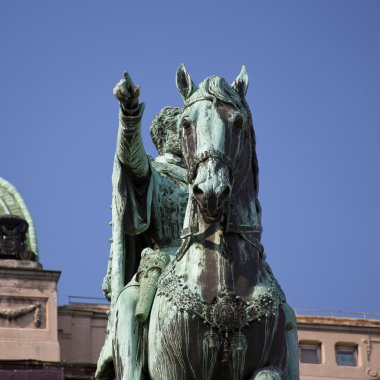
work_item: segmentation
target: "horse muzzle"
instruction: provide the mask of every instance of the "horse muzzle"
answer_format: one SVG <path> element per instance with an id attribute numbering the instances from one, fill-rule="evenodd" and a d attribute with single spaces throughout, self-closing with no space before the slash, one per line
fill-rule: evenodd
<path id="1" fill-rule="evenodd" d="M 209 159 L 198 166 L 197 174 L 192 187 L 193 194 L 200 208 L 201 213 L 206 217 L 206 221 L 211 223 L 219 221 L 221 219 L 225 205 L 231 194 L 231 185 L 229 169 L 222 163 L 213 159 Z"/>

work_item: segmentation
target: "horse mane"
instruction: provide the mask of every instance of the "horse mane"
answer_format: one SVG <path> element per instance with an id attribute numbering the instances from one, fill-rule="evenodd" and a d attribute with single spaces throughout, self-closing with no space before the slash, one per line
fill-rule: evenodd
<path id="1" fill-rule="evenodd" d="M 247 129 L 250 134 L 252 145 L 252 165 L 254 180 L 254 186 L 255 198 L 258 198 L 259 185 L 258 176 L 259 172 L 258 161 L 256 151 L 256 139 L 253 124 L 252 115 L 249 107 L 245 99 L 240 97 L 236 90 L 223 78 L 218 76 L 211 76 L 202 81 L 197 92 L 201 92 L 206 97 L 210 97 L 232 105 L 236 108 L 243 111 L 247 117 Z M 258 205 L 259 211 L 261 212 L 260 206 Z"/>
<path id="2" fill-rule="evenodd" d="M 243 102 L 237 92 L 234 90 L 232 86 L 227 83 L 224 78 L 216 76 L 212 76 L 207 78 L 201 83 L 198 91 L 200 91 L 205 94 L 213 97 L 221 101 L 226 103 L 231 104 L 237 108 L 240 109 L 244 108 Z"/>

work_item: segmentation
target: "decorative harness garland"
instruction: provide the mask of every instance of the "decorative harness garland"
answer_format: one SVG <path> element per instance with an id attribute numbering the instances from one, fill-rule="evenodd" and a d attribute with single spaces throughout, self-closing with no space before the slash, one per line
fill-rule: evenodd
<path id="1" fill-rule="evenodd" d="M 203 300 L 200 295 L 191 290 L 183 281 L 182 277 L 175 274 L 175 263 L 173 260 L 164 270 L 158 282 L 157 291 L 157 295 L 161 295 L 167 299 L 169 303 L 174 304 L 181 312 L 185 312 L 192 316 L 201 318 L 211 329 L 204 334 L 204 350 L 212 349 L 212 347 L 219 346 L 219 335 L 223 348 L 222 362 L 229 362 L 232 350 L 232 356 L 238 349 L 244 356 L 247 348 L 247 341 L 245 335 L 241 333 L 242 329 L 254 321 L 260 322 L 269 319 L 273 319 L 276 325 L 281 305 L 285 302 L 285 298 L 279 285 L 274 280 L 262 293 L 254 294 L 249 301 L 244 301 L 234 293 L 224 290 L 219 293 L 214 301 L 210 304 Z"/>
<path id="2" fill-rule="evenodd" d="M 199 317 L 212 328 L 216 329 L 220 332 L 229 333 L 240 330 L 245 326 L 254 321 L 259 322 L 265 318 L 275 317 L 278 316 L 280 307 L 285 301 L 283 294 L 276 282 L 272 282 L 268 288 L 261 294 L 254 294 L 249 301 L 244 301 L 234 293 L 224 290 L 220 292 L 215 300 L 210 304 L 205 301 L 185 284 L 181 276 L 175 275 L 175 262 L 171 262 L 164 270 L 158 282 L 157 291 L 157 295 L 163 296 L 180 310 Z"/>

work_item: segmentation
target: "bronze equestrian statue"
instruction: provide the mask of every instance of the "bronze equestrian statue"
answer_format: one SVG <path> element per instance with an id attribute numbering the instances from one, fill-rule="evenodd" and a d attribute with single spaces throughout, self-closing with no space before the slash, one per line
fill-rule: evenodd
<path id="1" fill-rule="evenodd" d="M 298 353 L 295 316 L 266 261 L 261 239 L 261 209 L 258 199 L 258 168 L 252 119 L 245 97 L 249 79 L 244 66 L 232 86 L 219 76 L 207 77 L 197 88 L 183 65 L 177 70 L 177 86 L 184 100 L 184 108 L 166 108 L 157 115 L 151 127 L 151 134 L 160 154 L 154 161 L 145 154 L 141 139 L 141 121 L 144 105 L 138 101 L 140 89 L 133 84 L 128 74 L 115 86 L 114 93 L 120 103 L 119 132 L 113 173 L 112 240 L 110 259 L 103 289 L 111 301 L 107 338 L 98 363 L 97 379 L 174 379 L 231 380 L 298 379 Z"/>

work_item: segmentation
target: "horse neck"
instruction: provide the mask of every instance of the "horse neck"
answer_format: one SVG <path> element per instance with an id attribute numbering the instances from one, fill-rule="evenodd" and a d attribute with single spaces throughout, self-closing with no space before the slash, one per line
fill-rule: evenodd
<path id="1" fill-rule="evenodd" d="M 183 257 L 177 263 L 176 267 L 177 274 L 181 276 L 189 287 L 195 289 L 206 301 L 211 302 L 221 291 L 225 289 L 243 297 L 249 298 L 255 285 L 260 280 L 261 266 L 261 257 L 257 249 L 244 239 L 242 234 L 232 231 L 226 232 L 226 222 L 211 224 L 205 222 L 194 201 L 190 198 L 187 216 L 190 228 L 195 226 L 197 231 L 187 238 L 187 245 Z M 251 201 L 252 207 L 256 207 L 255 197 L 249 194 L 252 190 L 251 184 L 254 176 L 250 173 L 235 196 L 244 198 L 241 200 L 236 197 L 235 202 L 236 211 L 245 206 L 243 221 L 255 215 L 254 209 L 248 213 L 246 200 Z M 228 217 L 229 208 L 227 204 L 224 215 L 224 220 L 230 219 L 239 224 L 239 219 Z M 250 192 L 246 192 L 250 186 Z"/>
<path id="2" fill-rule="evenodd" d="M 252 158 L 248 160 L 243 159 L 243 163 L 247 161 L 247 166 L 240 171 L 237 176 L 242 182 L 238 182 L 234 185 L 228 207 L 228 217 L 226 223 L 226 230 L 229 231 L 241 232 L 248 231 L 257 231 L 260 236 L 261 230 L 261 207 L 257 197 L 257 178 L 252 165 Z"/>

